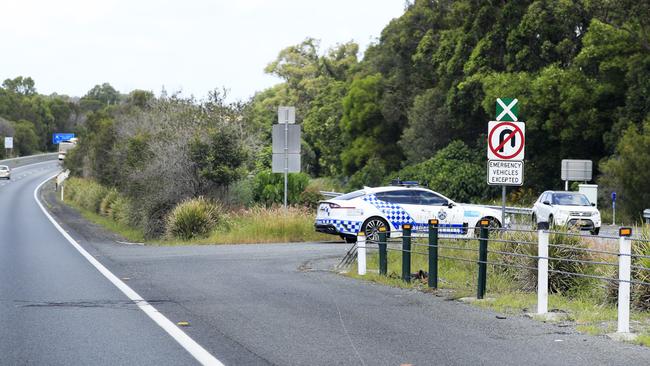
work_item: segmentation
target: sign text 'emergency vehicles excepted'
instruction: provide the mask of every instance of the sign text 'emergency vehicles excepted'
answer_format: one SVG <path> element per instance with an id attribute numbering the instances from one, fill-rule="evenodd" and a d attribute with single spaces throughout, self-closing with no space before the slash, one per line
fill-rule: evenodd
<path id="1" fill-rule="evenodd" d="M 519 186 L 523 185 L 523 178 L 524 162 L 518 161 L 488 160 L 488 185 Z"/>

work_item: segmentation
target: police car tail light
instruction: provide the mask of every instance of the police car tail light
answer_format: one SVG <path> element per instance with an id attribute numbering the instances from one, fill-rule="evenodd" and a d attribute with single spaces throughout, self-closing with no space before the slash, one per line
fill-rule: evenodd
<path id="1" fill-rule="evenodd" d="M 340 205 L 335 203 L 329 203 L 330 208 L 335 209 L 355 209 L 355 207 L 343 206 Z"/>

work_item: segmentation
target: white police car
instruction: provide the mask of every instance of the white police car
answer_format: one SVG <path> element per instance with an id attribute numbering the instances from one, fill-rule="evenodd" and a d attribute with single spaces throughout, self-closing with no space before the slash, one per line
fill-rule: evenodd
<path id="1" fill-rule="evenodd" d="M 501 227 L 500 212 L 493 209 L 471 205 L 459 204 L 444 196 L 431 190 L 400 182 L 400 185 L 373 188 L 367 187 L 325 201 L 321 201 L 318 208 L 315 224 L 316 231 L 340 236 L 348 242 L 354 242 L 358 232 L 363 231 L 370 240 L 378 240 L 378 227 L 385 227 L 388 233 L 393 230 L 401 230 L 402 224 L 412 224 L 414 236 L 428 231 L 428 219 L 438 219 L 440 224 L 439 232 L 444 235 L 471 235 L 481 219 L 489 219 L 491 227 Z"/>

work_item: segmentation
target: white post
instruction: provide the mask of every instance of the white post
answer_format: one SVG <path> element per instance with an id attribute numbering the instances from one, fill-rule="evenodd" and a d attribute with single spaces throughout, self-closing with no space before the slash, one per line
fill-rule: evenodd
<path id="1" fill-rule="evenodd" d="M 61 200 L 63 203 L 64 199 L 64 184 L 62 181 L 61 186 Z"/>
<path id="2" fill-rule="evenodd" d="M 359 232 L 357 238 L 357 250 L 358 272 L 359 275 L 366 275 L 366 238 L 364 232 Z"/>
<path id="3" fill-rule="evenodd" d="M 631 242 L 627 236 L 621 236 L 619 240 L 620 251 L 619 254 L 619 273 L 618 296 L 618 333 L 629 333 L 630 331 L 629 325 L 630 307 L 630 289 L 631 267 Z"/>
<path id="4" fill-rule="evenodd" d="M 549 242 L 549 231 L 541 229 L 538 232 L 538 292 L 537 311 L 538 314 L 546 314 L 548 311 L 548 264 Z"/>
<path id="5" fill-rule="evenodd" d="M 283 202 L 285 210 L 287 209 L 288 193 L 288 160 L 289 162 L 288 153 L 288 116 L 287 116 L 284 123 L 285 127 L 284 144 L 284 197 Z"/>

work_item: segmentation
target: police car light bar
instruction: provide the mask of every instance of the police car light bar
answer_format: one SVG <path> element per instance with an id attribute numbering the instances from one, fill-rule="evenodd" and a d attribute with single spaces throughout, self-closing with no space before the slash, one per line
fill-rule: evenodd
<path id="1" fill-rule="evenodd" d="M 418 181 L 402 181 L 398 179 L 395 179 L 391 181 L 391 186 L 418 186 L 420 185 Z"/>

